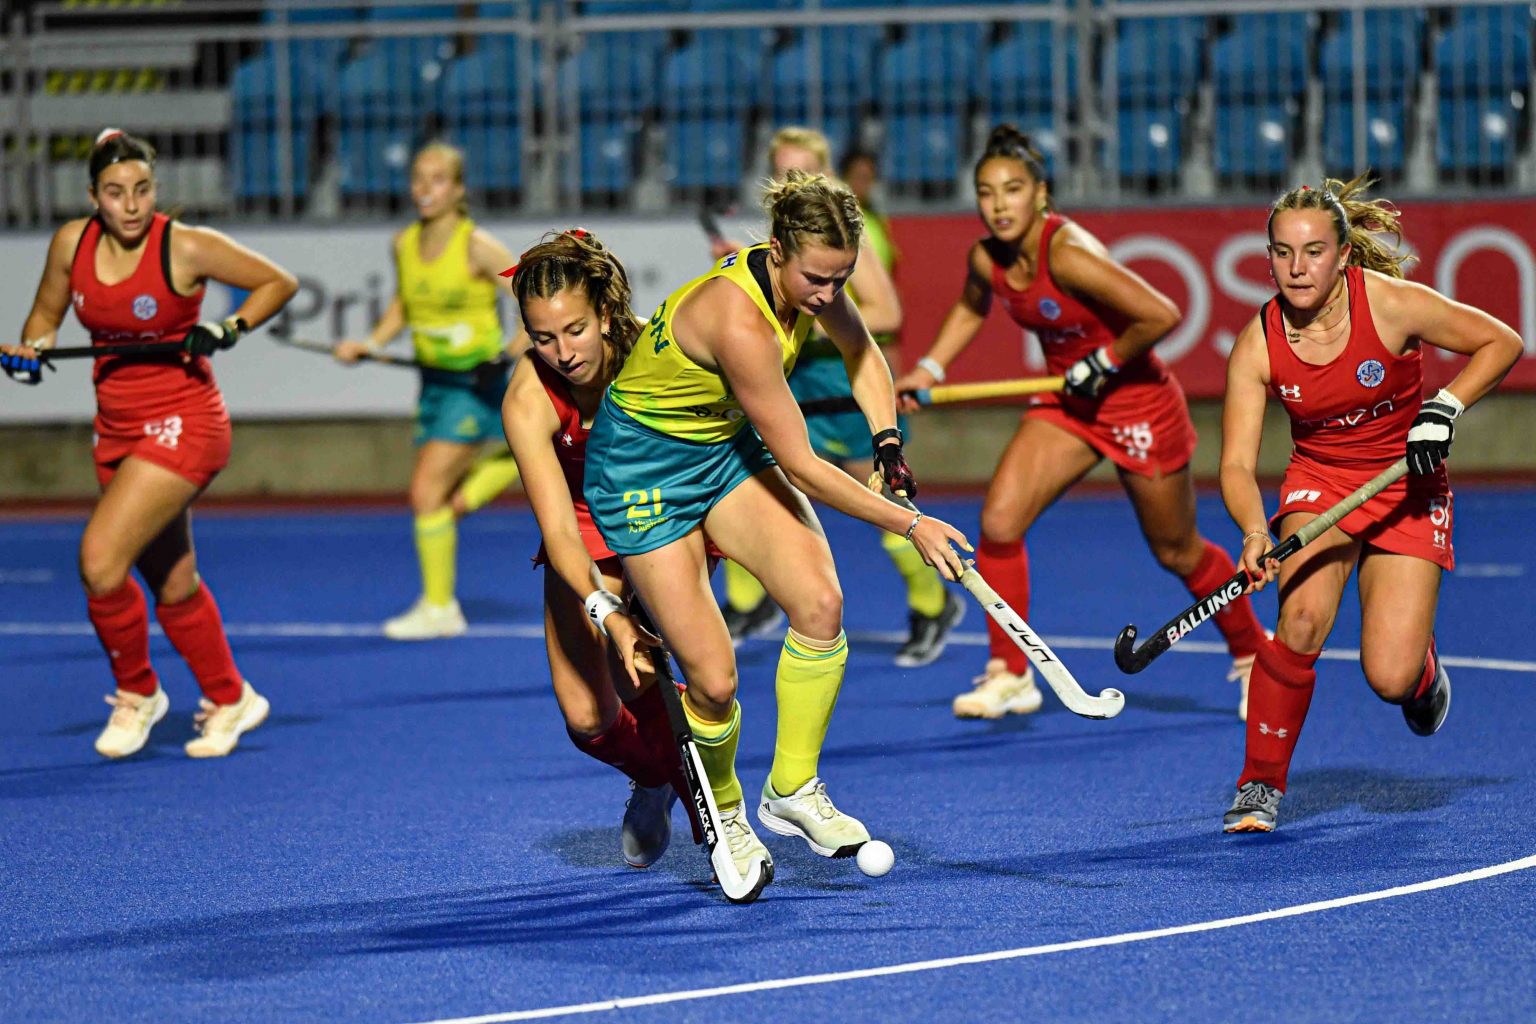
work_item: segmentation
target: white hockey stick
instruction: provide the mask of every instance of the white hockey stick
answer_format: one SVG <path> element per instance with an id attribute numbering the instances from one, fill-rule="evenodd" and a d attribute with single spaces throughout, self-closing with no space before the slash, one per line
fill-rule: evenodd
<path id="1" fill-rule="evenodd" d="M 1095 697 L 1086 693 L 1069 670 L 1022 618 L 1006 603 L 976 570 L 973 562 L 969 562 L 960 582 L 1004 630 L 1027 657 L 1067 709 L 1080 716 L 1098 719 L 1114 718 L 1124 707 L 1125 699 L 1122 691 L 1107 687 Z"/>

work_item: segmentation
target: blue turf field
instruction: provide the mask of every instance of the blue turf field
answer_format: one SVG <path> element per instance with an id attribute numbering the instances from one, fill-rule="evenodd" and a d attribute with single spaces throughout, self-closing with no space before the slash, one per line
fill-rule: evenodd
<path id="1" fill-rule="evenodd" d="M 547 689 L 529 516 L 519 508 L 484 512 L 461 529 L 461 593 L 475 636 L 410 646 L 380 639 L 375 626 L 414 598 L 414 560 L 405 513 L 201 515 L 197 527 L 201 565 L 222 606 L 242 669 L 273 702 L 273 718 L 226 761 L 193 762 L 182 755 L 197 690 L 160 637 L 153 648 L 173 709 L 141 756 L 106 764 L 91 749 L 111 683 L 72 575 L 78 521 L 8 521 L 0 562 L 0 858 L 0 1021 L 441 1021 L 685 992 L 688 999 L 597 1014 L 629 1021 L 875 1020 L 990 1021 L 1528 1021 L 1536 1017 L 1536 830 L 1526 822 L 1536 781 L 1536 632 L 1531 611 L 1533 490 L 1461 490 L 1457 500 L 1459 571 L 1444 584 L 1438 633 L 1456 694 L 1445 730 L 1427 741 L 1410 735 L 1397 708 L 1377 703 L 1347 653 L 1358 641 L 1358 614 L 1350 590 L 1300 746 L 1277 834 L 1224 838 L 1218 828 L 1240 766 L 1243 733 L 1212 626 L 1134 678 L 1115 671 L 1107 643 L 1128 620 L 1150 630 L 1190 601 L 1178 582 L 1155 569 L 1123 499 L 1090 497 L 1059 504 L 1031 534 L 1036 599 L 1030 618 L 1090 689 L 1121 686 L 1129 705 L 1113 722 L 1076 719 L 1049 696 L 1041 714 L 992 724 L 954 721 L 947 703 L 981 665 L 981 611 L 973 605 L 948 655 L 930 669 L 902 673 L 888 664 L 902 611 L 896 578 L 868 528 L 826 515 L 849 603 L 854 656 L 821 767 L 835 798 L 896 848 L 897 867 L 879 881 L 771 835 L 778 877 L 757 905 L 731 908 L 718 897 L 679 811 L 677 845 L 650 871 L 622 867 L 616 828 L 627 791 L 620 776 L 571 749 Z M 743 649 L 743 785 L 755 793 L 771 758 L 773 642 Z M 974 532 L 975 501 L 934 502 L 930 509 Z M 1235 540 L 1215 500 L 1201 499 L 1202 523 L 1220 543 Z M 751 984 L 900 966 L 921 968 L 770 988 Z M 943 963 L 1006 950 L 1004 958 Z"/>

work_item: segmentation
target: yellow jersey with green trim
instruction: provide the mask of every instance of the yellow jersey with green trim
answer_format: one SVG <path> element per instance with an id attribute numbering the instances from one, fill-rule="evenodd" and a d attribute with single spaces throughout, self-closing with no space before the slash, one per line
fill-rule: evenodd
<path id="1" fill-rule="evenodd" d="M 699 366 L 686 355 L 676 341 L 672 324 L 676 310 L 700 285 L 721 277 L 743 289 L 772 328 L 781 348 L 784 374 L 789 376 L 814 320 L 798 313 L 791 331 L 785 332 L 775 313 L 767 266 L 769 244 L 762 243 L 725 256 L 709 272 L 679 287 L 660 305 L 641 334 L 608 392 L 612 402 L 633 419 L 663 434 L 696 443 L 714 444 L 731 439 L 746 425 L 745 413 L 722 373 Z"/>
<path id="2" fill-rule="evenodd" d="M 396 246 L 398 286 L 407 325 L 411 328 L 416 360 L 425 367 L 453 371 L 464 371 L 497 358 L 504 347 L 503 332 L 497 309 L 497 287 L 492 281 L 475 277 L 470 265 L 469 244 L 475 224 L 467 218 L 460 221 L 440 255 L 430 261 L 422 259 L 420 246 L 421 224 L 415 222 L 403 231 Z"/>

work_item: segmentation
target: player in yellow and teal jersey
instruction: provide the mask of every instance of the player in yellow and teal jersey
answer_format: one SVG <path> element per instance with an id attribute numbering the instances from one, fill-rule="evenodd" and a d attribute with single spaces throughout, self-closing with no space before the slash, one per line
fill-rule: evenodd
<path id="1" fill-rule="evenodd" d="M 674 290 L 653 315 L 605 397 L 588 438 L 584 492 L 596 524 L 677 659 L 689 684 L 683 703 L 723 821 L 726 842 L 743 877 L 771 868 L 772 859 L 751 828 L 734 766 L 741 711 L 736 701 L 737 671 L 731 639 L 710 591 L 705 536 L 759 580 L 790 620 L 776 675 L 778 726 L 773 762 L 758 803 L 758 821 L 776 833 L 801 837 L 822 856 L 850 856 L 871 837 L 863 824 L 834 806 L 818 774 L 819 757 L 847 663 L 842 594 L 829 548 L 808 497 L 903 537 L 948 579 L 964 569 L 952 542 L 970 548 L 960 531 L 875 493 L 814 453 L 787 378 L 816 319 L 842 354 L 885 487 L 915 497 L 916 486 L 902 452 L 889 369 L 844 288 L 858 261 L 862 221 L 851 192 L 823 177 L 793 171 L 766 192 L 771 239 L 723 257 L 709 273 Z"/>
<path id="2" fill-rule="evenodd" d="M 384 623 L 384 634 L 395 639 L 426 639 L 460 635 L 468 627 L 455 596 L 457 520 L 493 499 L 517 480 L 518 470 L 501 439 L 500 407 L 509 372 L 501 359 L 508 348 L 498 309 L 498 292 L 511 287 L 499 274 L 515 262 L 509 251 L 467 216 L 461 151 L 435 142 L 418 152 L 412 164 L 411 193 L 420 219 L 397 234 L 391 245 L 397 272 L 397 293 L 365 341 L 342 341 L 335 349 L 338 360 L 353 364 L 409 327 L 422 377 L 415 432 L 416 456 L 409 490 L 422 583 L 421 595 L 408 611 Z M 482 443 L 489 440 L 498 442 L 490 455 L 480 458 Z"/>
<path id="3" fill-rule="evenodd" d="M 906 583 L 909 611 L 909 637 L 894 657 L 899 667 L 928 665 L 942 653 L 949 633 L 963 618 L 965 603 L 958 594 L 945 589 L 939 577 L 899 535 L 881 534 L 882 545 Z M 902 308 L 890 274 L 895 254 L 883 221 L 861 206 L 865 226 L 860 259 L 846 289 L 878 344 L 885 346 L 894 342 L 902 321 Z M 819 456 L 840 466 L 860 480 L 868 479 L 872 468 L 863 454 L 869 429 L 863 416 L 857 411 L 812 416 L 807 421 L 812 448 Z M 851 386 L 837 347 L 821 332 L 812 332 L 788 381 L 797 401 L 851 396 Z M 772 632 L 783 618 L 779 610 L 768 598 L 761 584 L 736 563 L 725 562 L 726 605 L 723 612 L 734 640 Z M 791 168 L 815 174 L 826 173 L 830 160 L 830 146 L 821 131 L 793 125 L 779 130 L 768 145 L 772 177 L 779 181 Z"/>

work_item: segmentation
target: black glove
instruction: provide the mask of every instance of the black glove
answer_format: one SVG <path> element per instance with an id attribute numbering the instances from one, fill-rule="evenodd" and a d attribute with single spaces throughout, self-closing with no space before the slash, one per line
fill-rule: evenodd
<path id="1" fill-rule="evenodd" d="M 42 350 L 34 350 L 37 354 L 30 358 L 19 355 L 0 355 L 0 367 L 11 379 L 23 384 L 34 386 L 41 383 L 43 367 L 54 368 Z"/>
<path id="2" fill-rule="evenodd" d="M 917 484 L 904 456 L 901 431 L 892 427 L 873 436 L 873 457 L 877 475 L 884 488 L 913 501 L 917 495 Z"/>
<path id="3" fill-rule="evenodd" d="M 1454 421 L 1464 409 L 1463 403 L 1442 388 L 1434 398 L 1425 400 L 1407 435 L 1406 458 L 1410 472 L 1416 475 L 1432 474 L 1447 459 L 1454 436 Z"/>
<path id="4" fill-rule="evenodd" d="M 1111 374 L 1117 372 L 1118 367 L 1108 346 L 1103 346 L 1072 364 L 1065 372 L 1063 389 L 1067 394 L 1081 398 L 1096 398 L 1101 393 Z"/>
<path id="5" fill-rule="evenodd" d="M 232 348 L 241 336 L 249 330 L 248 326 L 244 320 L 238 317 L 232 317 L 222 322 L 207 321 L 198 324 L 188 332 L 183 340 L 184 349 L 189 354 L 195 356 L 209 356 L 218 351 Z"/>

